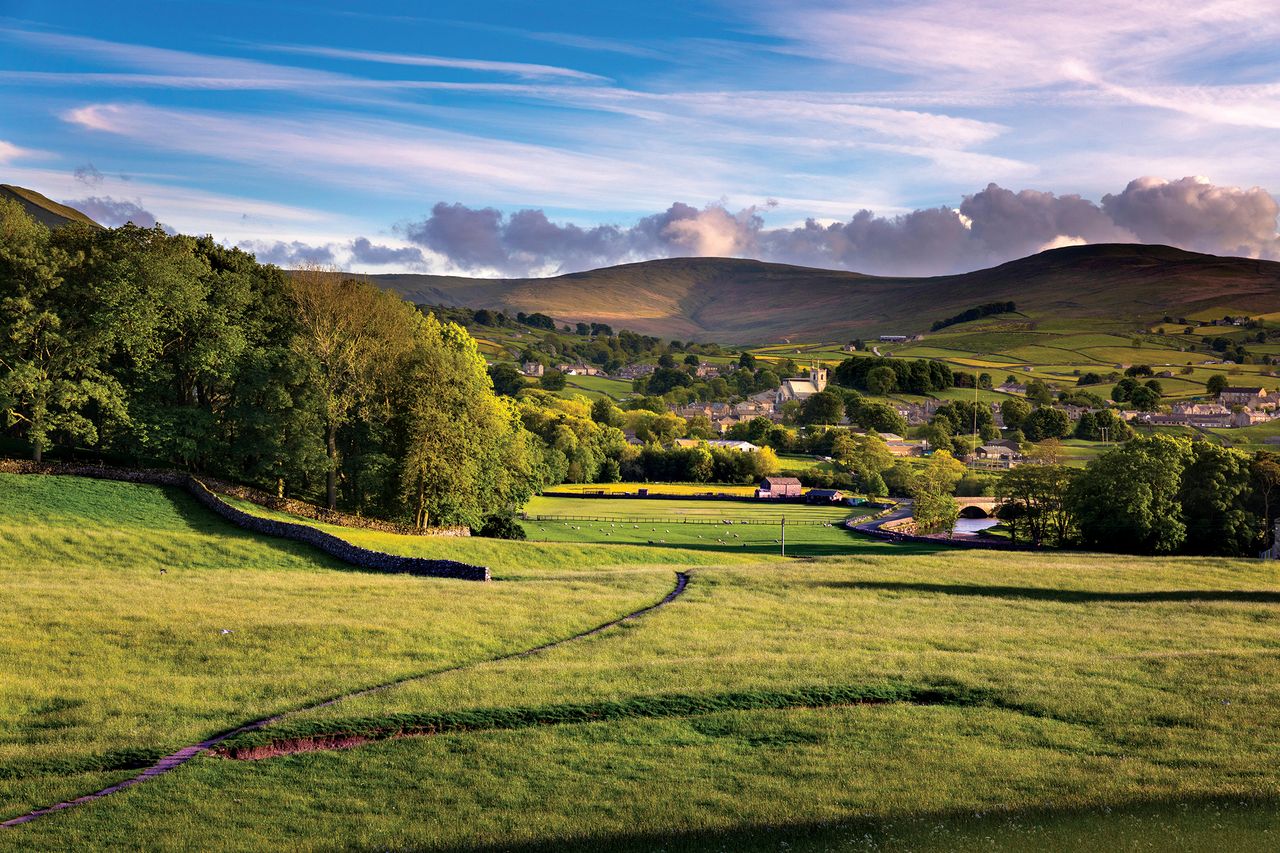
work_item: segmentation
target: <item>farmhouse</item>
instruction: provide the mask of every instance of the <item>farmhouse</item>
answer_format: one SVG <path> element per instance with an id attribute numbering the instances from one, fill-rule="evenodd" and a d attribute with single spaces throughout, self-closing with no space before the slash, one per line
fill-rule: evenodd
<path id="1" fill-rule="evenodd" d="M 845 501 L 845 496 L 841 491 L 832 489 L 811 489 L 804 495 L 808 503 L 838 503 Z"/>
<path id="2" fill-rule="evenodd" d="M 1227 386 L 1219 395 L 1219 401 L 1225 406 L 1238 405 L 1250 405 L 1265 399 L 1268 395 L 1263 387 L 1249 387 Z"/>
<path id="3" fill-rule="evenodd" d="M 566 363 L 557 365 L 557 370 L 567 375 L 578 376 L 604 376 L 605 372 L 601 369 L 590 365 L 580 364 L 570 364 Z"/>
<path id="4" fill-rule="evenodd" d="M 532 377 L 543 377 L 545 369 L 541 363 L 529 361 L 522 364 L 521 371 L 524 375 Z"/>
<path id="5" fill-rule="evenodd" d="M 720 377 L 721 373 L 719 366 L 710 363 L 702 362 L 694 370 L 696 378 L 708 379 Z"/>
<path id="6" fill-rule="evenodd" d="M 802 486 L 798 478 L 792 477 L 783 477 L 774 476 L 764 478 L 756 492 L 756 497 L 766 499 L 801 496 Z"/>

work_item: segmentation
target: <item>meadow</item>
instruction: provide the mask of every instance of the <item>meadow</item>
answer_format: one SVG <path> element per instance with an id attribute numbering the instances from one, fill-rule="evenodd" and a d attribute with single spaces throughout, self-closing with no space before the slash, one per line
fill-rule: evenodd
<path id="1" fill-rule="evenodd" d="M 120 777 L 106 757 L 123 749 L 166 750 L 254 717 L 395 677 L 462 667 L 290 718 L 260 736 L 376 729 L 398 715 L 471 715 L 472 729 L 250 762 L 207 756 L 128 792 L 0 834 L 0 849 L 188 848 L 195 838 L 203 849 L 664 849 L 669 850 L 1086 849 L 1130 847 L 1275 849 L 1280 776 L 1274 721 L 1280 714 L 1280 580 L 1268 563 L 1219 559 L 1150 559 L 1078 554 L 986 554 L 861 548 L 850 533 L 840 557 L 789 559 L 607 542 L 529 543 L 405 536 L 349 530 L 343 535 L 408 553 L 449 549 L 460 559 L 486 548 L 500 581 L 478 584 L 351 572 L 300 546 L 251 537 L 206 514 L 179 491 L 50 477 L 0 477 L 0 729 L 0 813 L 8 816 Z M 571 634 L 658 600 L 670 590 L 675 557 L 692 578 L 682 597 L 632 623 L 527 657 L 492 662 L 495 655 Z M 547 723 L 576 703 L 619 709 L 595 722 Z M 783 701 L 793 695 L 830 696 L 799 708 Z M 687 527 L 744 530 L 755 525 L 690 523 Z M 677 693 L 705 710 L 680 714 Z M 484 728 L 495 718 L 527 722 Z"/>

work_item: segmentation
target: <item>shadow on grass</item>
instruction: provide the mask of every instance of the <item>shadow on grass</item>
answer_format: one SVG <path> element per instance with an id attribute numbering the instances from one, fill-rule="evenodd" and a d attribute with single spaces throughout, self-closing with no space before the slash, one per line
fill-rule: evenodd
<path id="1" fill-rule="evenodd" d="M 1164 590 L 1133 592 L 1112 592 L 1026 587 L 943 584 L 914 582 L 818 581 L 815 585 L 833 588 L 856 589 L 880 592 L 906 592 L 1019 600 L 1038 600 L 1068 603 L 1125 602 L 1213 602 L 1280 603 L 1280 591 L 1250 590 Z"/>
<path id="2" fill-rule="evenodd" d="M 1202 797 L 1179 800 L 1102 804 L 1092 809 L 1032 809 L 975 814 L 973 810 L 884 818 L 870 818 L 822 823 L 746 826 L 723 831 L 620 834 L 520 844 L 502 844 L 449 848 L 470 853 L 536 853 L 594 851 L 689 853 L 777 851 L 792 853 L 901 850 L 921 851 L 966 850 L 1003 851 L 1049 850 L 1070 851 L 1157 849 L 1168 850 L 1272 850 L 1280 825 L 1280 802 L 1267 798 Z"/>
<path id="3" fill-rule="evenodd" d="M 315 547 L 302 542 L 255 533 L 244 529 L 217 515 L 202 505 L 182 488 L 165 486 L 160 488 L 172 504 L 175 512 L 191 531 L 212 537 L 221 537 L 250 542 L 259 547 L 311 561 L 319 568 L 365 573 L 371 572 L 338 560 Z M 385 574 L 385 572 L 372 572 L 376 574 Z"/>

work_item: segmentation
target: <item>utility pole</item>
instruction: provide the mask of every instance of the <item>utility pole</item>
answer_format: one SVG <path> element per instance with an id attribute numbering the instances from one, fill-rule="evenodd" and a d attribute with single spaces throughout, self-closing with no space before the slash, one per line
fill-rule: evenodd
<path id="1" fill-rule="evenodd" d="M 781 534 L 780 538 L 781 546 L 781 550 L 780 555 L 785 557 L 785 516 L 781 516 Z"/>

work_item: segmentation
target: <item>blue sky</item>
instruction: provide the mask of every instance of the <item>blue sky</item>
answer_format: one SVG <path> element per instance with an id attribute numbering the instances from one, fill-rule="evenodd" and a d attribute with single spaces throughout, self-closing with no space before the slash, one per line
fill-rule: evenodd
<path id="1" fill-rule="evenodd" d="M 1168 242 L 1196 249 L 1271 257 L 1277 254 L 1274 194 L 1280 186 L 1280 18 L 1273 2 L 993 2 L 978 0 L 624 3 L 602 2 L 423 3 L 47 2 L 0 0 L 0 180 L 32 187 L 62 201 L 82 201 L 103 220 L 153 217 L 174 228 L 248 246 L 281 264 L 308 258 L 372 270 L 542 273 L 667 254 L 733 254 L 884 272 L 941 272 L 978 266 L 1046 246 L 1120 238 Z"/>

